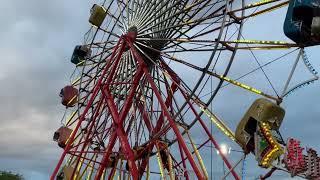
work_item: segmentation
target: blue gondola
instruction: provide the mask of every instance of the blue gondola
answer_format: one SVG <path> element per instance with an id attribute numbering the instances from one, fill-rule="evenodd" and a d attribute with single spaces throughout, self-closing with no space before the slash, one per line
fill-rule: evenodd
<path id="1" fill-rule="evenodd" d="M 91 51 L 87 46 L 81 45 L 83 46 L 80 45 L 76 46 L 74 50 L 71 58 L 71 62 L 76 65 L 81 65 L 85 59 L 86 57 L 90 56 L 91 52 Z"/>
<path id="2" fill-rule="evenodd" d="M 304 47 L 309 46 L 320 45 L 320 0 L 290 0 L 289 6 L 284 25 L 284 32 L 286 36 L 299 45 Z"/>

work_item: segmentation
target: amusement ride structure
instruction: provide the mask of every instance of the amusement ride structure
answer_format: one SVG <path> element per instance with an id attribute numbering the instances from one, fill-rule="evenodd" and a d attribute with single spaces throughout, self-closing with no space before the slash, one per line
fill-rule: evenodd
<path id="1" fill-rule="evenodd" d="M 91 27 L 85 35 L 84 43 L 75 47 L 71 60 L 75 65 L 70 84 L 63 88 L 60 93 L 62 103 L 66 108 L 61 127 L 56 131 L 53 138 L 63 150 L 62 154 L 51 176 L 51 180 L 58 179 L 70 180 L 79 179 L 135 179 L 246 179 L 247 158 L 255 159 L 254 164 L 261 169 L 265 169 L 263 175 L 257 174 L 260 179 L 266 179 L 273 175 L 275 171 L 285 171 L 291 175 L 313 180 L 320 179 L 320 159 L 314 149 L 308 148 L 304 150 L 296 138 L 283 139 L 280 128 L 285 117 L 285 110 L 282 105 L 290 94 L 301 87 L 311 84 L 318 79 L 318 74 L 308 59 L 305 48 L 320 44 L 320 0 L 314 0 L 153 0 L 104 0 L 93 5 L 89 19 Z M 288 8 L 283 29 L 288 42 L 271 40 L 253 40 L 245 34 L 247 22 Z M 216 104 L 225 102 L 226 106 L 232 103 L 217 99 L 227 88 L 233 87 L 253 101 L 243 103 L 250 109 L 241 111 L 244 116 L 231 123 L 217 112 Z M 282 68 L 288 70 L 282 72 L 286 77 L 279 86 L 275 86 L 265 68 L 289 57 L 293 65 L 283 64 Z M 259 66 L 254 70 L 245 64 L 241 66 L 241 71 L 248 73 L 238 77 L 232 65 L 242 63 L 244 58 Z M 294 74 L 299 67 L 310 74 L 310 79 L 292 83 Z M 267 54 L 272 54 L 275 58 L 266 63 L 257 58 L 258 51 Z M 222 161 L 224 173 L 214 173 L 221 170 L 212 165 L 212 159 Z M 251 76 L 255 83 L 243 83 L 244 78 Z M 230 92 L 229 96 L 233 96 L 235 102 L 238 94 Z M 228 154 L 238 148 L 237 155 Z M 259 77 L 253 74 L 258 71 L 263 74 Z M 256 31 L 254 39 L 262 32 Z M 232 148 L 226 147 L 228 143 Z"/>

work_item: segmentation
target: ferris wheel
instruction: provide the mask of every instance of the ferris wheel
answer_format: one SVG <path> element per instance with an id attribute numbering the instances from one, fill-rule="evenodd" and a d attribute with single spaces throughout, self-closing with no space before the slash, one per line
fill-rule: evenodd
<path id="1" fill-rule="evenodd" d="M 89 20 L 91 27 L 85 35 L 83 44 L 76 46 L 72 55 L 71 62 L 76 65 L 69 85 L 63 88 L 60 93 L 62 103 L 66 108 L 61 127 L 54 133 L 54 139 L 63 150 L 61 157 L 50 179 L 172 179 L 245 179 L 245 163 L 248 156 L 254 157 L 256 166 L 269 172 L 259 177 L 264 180 L 278 170 L 287 171 L 293 176 L 315 179 L 320 177 L 320 164 L 316 152 L 310 148 L 305 156 L 298 141 L 294 139 L 284 140 L 279 130 L 285 115 L 285 110 L 281 105 L 291 93 L 301 87 L 311 84 L 318 79 L 318 74 L 311 64 L 304 48 L 320 44 L 320 9 L 318 1 L 314 0 L 301 1 L 297 0 L 265 0 L 259 1 L 241 0 L 110 0 L 95 2 L 91 9 Z M 252 38 L 245 28 L 266 17 L 271 13 L 288 8 L 284 26 L 283 37 L 287 40 L 264 39 L 263 33 L 255 30 Z M 227 114 L 233 114 L 232 104 L 238 105 L 237 96 L 245 96 L 244 107 L 249 108 L 242 111 L 243 117 L 233 121 L 224 118 L 218 104 L 224 103 Z M 272 75 L 266 68 L 282 61 L 286 61 L 281 67 L 285 78 L 273 80 Z M 293 76 L 300 65 L 312 76 L 299 82 L 293 82 Z M 222 161 L 223 172 L 216 166 L 213 161 Z M 268 61 L 260 61 L 259 56 L 265 56 Z M 237 152 L 229 155 L 232 150 Z M 255 24 L 258 29 L 261 24 Z"/>

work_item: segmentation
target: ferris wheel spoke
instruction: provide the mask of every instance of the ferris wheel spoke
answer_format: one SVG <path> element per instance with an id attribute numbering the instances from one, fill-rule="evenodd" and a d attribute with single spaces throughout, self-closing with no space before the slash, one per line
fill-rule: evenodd
<path id="1" fill-rule="evenodd" d="M 233 170 L 231 165 L 230 163 L 225 156 L 221 151 L 221 149 L 219 145 L 215 139 L 214 139 L 212 134 L 210 132 L 201 118 L 194 108 L 192 104 L 188 99 L 186 94 L 182 92 L 183 95 L 196 117 L 199 123 L 209 138 L 212 143 L 213 143 L 215 148 L 218 150 L 219 154 L 224 162 L 227 166 L 231 172 L 235 179 L 240 179 L 237 173 Z"/>
<path id="2" fill-rule="evenodd" d="M 153 34 L 160 33 L 167 30 L 183 28 L 183 27 L 187 27 L 187 30 L 184 31 L 189 31 L 195 27 L 195 26 L 200 24 L 201 22 L 205 22 L 206 20 L 214 18 L 215 17 L 209 17 L 211 18 L 206 17 L 208 18 L 204 18 L 190 21 L 186 22 L 182 22 L 182 23 L 165 27 L 155 30 L 151 32 L 147 32 L 142 34 L 139 33 L 138 37 L 147 37 L 149 35 Z M 222 27 L 217 27 L 204 33 L 202 33 L 196 36 L 197 37 L 202 36 L 206 34 L 211 33 L 220 29 Z M 228 26 L 234 23 L 235 22 L 232 22 L 227 24 Z M 178 30 L 174 31 L 177 32 L 178 32 Z"/>
<path id="3" fill-rule="evenodd" d="M 182 38 L 176 38 L 172 39 L 166 38 L 137 38 L 138 42 L 143 41 L 165 41 L 181 43 L 201 43 L 201 45 L 209 43 L 212 44 L 210 43 L 215 43 L 218 41 L 212 40 L 206 40 L 198 39 Z"/>
<path id="4" fill-rule="evenodd" d="M 219 21 L 224 15 L 224 13 L 222 13 L 218 14 L 219 11 L 223 12 L 223 9 L 225 9 L 225 5 L 223 5 L 218 8 L 214 11 L 207 15 L 208 12 L 210 12 L 210 9 L 215 7 L 218 3 L 222 2 L 224 1 L 216 1 L 209 9 L 204 12 L 201 11 L 202 8 L 205 8 L 206 5 L 209 4 L 210 1 L 209 1 L 202 6 L 205 6 L 201 8 L 197 8 L 195 12 L 189 16 L 189 19 L 185 19 L 183 22 L 196 22 L 194 23 L 188 24 L 188 28 L 186 30 L 182 31 L 183 29 L 183 27 L 178 27 L 176 31 L 176 32 L 180 32 L 177 36 L 176 34 L 178 33 L 171 33 L 171 35 L 167 36 L 167 37 L 171 38 L 176 35 L 177 37 L 181 37 L 186 34 L 191 30 L 193 30 L 195 26 L 198 26 L 206 23 L 206 21 L 213 20 L 212 22 L 207 22 L 209 23 L 212 25 L 213 25 Z M 194 18 L 201 13 L 202 13 L 202 15 L 196 19 Z M 178 24 L 182 22 L 182 21 L 178 22 L 175 23 Z M 217 18 L 217 20 L 215 20 L 213 19 Z M 198 32 L 197 35 L 199 32 L 198 30 Z M 194 36 L 196 35 L 191 35 Z"/>
<path id="5" fill-rule="evenodd" d="M 146 24 L 140 28 L 143 29 L 138 32 L 141 34 L 142 34 L 148 31 L 162 23 L 162 21 L 167 21 L 171 19 L 177 19 L 180 15 L 187 14 L 187 12 L 191 10 L 191 9 L 204 2 L 206 2 L 205 0 L 202 0 L 198 1 L 193 4 L 188 5 L 188 6 L 181 10 L 166 18 L 161 21 L 156 23 L 157 24 L 150 25 L 153 23 Z M 178 5 L 181 2 L 177 2 L 171 6 L 171 8 Z M 161 18 L 162 16 L 162 14 L 160 14 L 153 19 L 156 19 Z M 182 21 L 181 19 L 180 22 Z"/>
<path id="6" fill-rule="evenodd" d="M 250 50 L 251 56 L 253 57 L 260 69 L 263 73 L 269 84 L 272 89 L 277 96 L 279 100 L 280 99 L 280 95 L 279 97 L 278 93 L 275 88 L 269 77 L 267 75 L 265 71 L 261 65 L 257 57 L 254 52 Z M 246 38 L 241 34 L 240 32 L 240 36 L 243 38 Z M 277 102 L 282 102 L 278 100 Z"/>
<path id="7" fill-rule="evenodd" d="M 261 10 L 247 16 L 242 17 L 241 19 L 244 20 L 242 19 L 247 19 L 253 17 L 260 16 L 258 15 L 263 15 L 265 14 L 273 11 L 288 5 L 290 1 L 284 1 L 280 3 L 271 7 L 269 7 L 265 9 Z"/>
<path id="8" fill-rule="evenodd" d="M 222 17 L 218 18 L 216 19 L 218 20 L 211 22 L 205 23 L 201 23 L 201 26 L 206 26 L 204 27 L 196 33 L 192 35 L 193 36 L 188 38 L 190 39 L 196 39 L 193 37 L 195 37 L 202 33 L 202 34 L 206 32 L 203 32 L 209 29 L 210 29 L 211 25 L 213 27 L 217 24 L 221 24 Z M 189 31 L 185 31 L 185 32 L 182 33 L 185 34 Z M 178 36 L 181 37 L 181 36 L 182 35 Z"/>
<path id="9" fill-rule="evenodd" d="M 261 1 L 249 4 L 246 5 L 241 8 L 236 9 L 231 11 L 232 13 L 241 11 L 253 8 L 258 7 L 269 4 L 282 1 L 284 0 L 269 0 L 265 1 L 263 0 Z"/>
<path id="10" fill-rule="evenodd" d="M 212 45 L 206 45 L 198 46 L 197 48 L 197 46 L 191 49 L 188 49 L 184 48 L 180 45 L 178 45 L 182 48 L 180 49 L 171 50 L 161 51 L 164 53 L 174 53 L 179 54 L 189 52 L 211 52 L 215 50 L 218 51 L 231 51 L 234 49 L 230 47 L 221 47 L 216 49 L 214 48 L 204 48 L 207 47 L 212 47 Z"/>
<path id="11" fill-rule="evenodd" d="M 116 26 L 117 26 L 120 19 L 121 13 L 119 13 L 119 14 L 116 18 L 115 20 L 114 18 L 115 22 L 114 24 L 113 22 L 113 26 L 112 23 L 113 21 L 110 20 L 108 24 L 104 29 L 110 29 L 111 32 L 113 32 Z M 113 35 L 115 34 L 109 34 L 109 32 L 106 38 L 106 41 L 110 41 L 111 36 L 112 37 L 116 37 L 117 40 L 119 38 Z M 114 1 L 115 0 L 112 0 L 107 9 L 106 8 L 106 12 L 110 13 L 111 12 L 110 9 Z M 119 12 L 118 11 L 118 9 L 117 9 L 115 13 Z M 100 29 L 104 30 L 101 28 L 100 28 L 97 30 L 102 30 Z M 101 55 L 100 59 L 100 61 L 102 57 L 103 58 Z M 105 32 L 104 32 L 105 34 L 107 33 Z M 109 17 L 108 15 L 107 17 Z"/>
<path id="12" fill-rule="evenodd" d="M 175 18 L 179 15 L 168 17 L 170 18 L 163 19 L 157 22 L 157 19 L 164 18 L 162 17 L 166 15 L 166 13 L 170 13 L 169 10 L 172 11 L 176 5 L 177 6 L 180 2 L 181 4 L 181 0 L 179 1 L 177 1 L 173 4 L 170 3 L 172 1 L 167 0 L 164 2 L 160 1 L 156 4 L 151 5 L 151 7 L 149 7 L 141 17 L 142 17 L 141 22 L 138 27 L 139 27 L 139 33 L 142 33 L 158 26 L 162 23 L 172 18 Z M 173 9 L 170 9 L 166 8 L 165 10 L 161 12 L 161 10 L 165 8 L 169 3 L 172 6 L 169 7 Z M 151 24 L 155 24 L 153 25 L 151 27 Z M 150 3 L 147 5 L 150 5 L 151 1 Z M 157 14 L 158 12 L 159 14 L 159 15 Z M 156 17 L 154 16 L 157 15 Z"/>
<path id="13" fill-rule="evenodd" d="M 169 92 L 171 97 L 172 95 L 171 110 L 172 114 L 176 114 L 176 109 L 179 109 L 180 108 L 178 104 L 178 101 L 176 96 L 174 96 L 175 91 L 173 90 L 177 90 L 173 87 L 174 88 L 169 87 Z M 184 124 L 188 124 L 185 121 L 185 119 L 183 115 L 179 114 L 178 115 L 177 119 L 179 119 L 179 123 Z M 176 83 L 174 83 L 173 82 L 171 86 L 175 86 L 174 84 Z"/>
<path id="14" fill-rule="evenodd" d="M 110 16 L 110 19 L 114 20 L 112 21 L 110 21 L 109 24 L 106 29 L 108 29 L 109 25 L 113 22 L 115 23 L 113 24 L 116 24 L 119 28 L 124 29 L 126 28 L 124 27 L 126 27 L 124 23 L 123 16 L 121 16 L 122 22 L 119 20 L 119 18 L 114 15 L 108 11 L 107 10 L 108 16 L 109 18 Z M 118 5 L 118 8 L 115 14 L 118 12 L 119 9 L 121 11 L 121 9 Z M 119 13 L 121 14 L 123 13 Z"/>
<path id="15" fill-rule="evenodd" d="M 107 99 L 108 107 L 110 110 L 111 115 L 113 116 L 113 120 L 118 124 L 122 123 L 130 107 L 129 106 L 131 100 L 132 102 L 133 94 L 137 86 L 135 82 L 132 88 L 129 94 L 130 94 L 129 99 L 128 98 L 125 104 L 125 105 L 120 114 L 118 112 L 115 104 L 111 94 L 108 89 L 107 87 L 105 90 L 105 94 Z M 132 149 L 131 149 L 127 138 L 123 129 L 122 130 L 120 125 L 119 127 L 116 127 L 116 133 L 119 137 L 121 144 L 121 145 L 124 150 L 126 154 L 126 156 L 130 163 L 129 164 L 129 168 L 132 174 L 133 178 L 138 178 L 137 169 L 136 165 L 133 158 L 133 153 Z M 138 69 L 137 77 L 140 78 L 139 76 L 142 76 L 142 72 L 141 70 L 139 71 Z"/>
<path id="16" fill-rule="evenodd" d="M 271 0 L 251 1 L 217 0 L 149 0 L 110 0 L 107 5 L 105 0 L 95 7 L 102 8 L 103 18 L 97 27 L 93 23 L 90 29 L 85 35 L 84 45 L 91 50 L 88 56 L 81 58 L 82 62 L 75 64 L 75 69 L 70 78 L 70 84 L 78 90 L 76 106 L 68 107 L 62 119 L 64 127 L 72 132 L 51 178 L 53 180 L 60 168 L 59 176 L 68 168 L 72 169 L 72 179 L 136 179 L 161 177 L 165 179 L 192 179 L 194 175 L 199 179 L 213 179 L 213 173 L 209 177 L 208 161 L 203 156 L 216 150 L 227 170 L 223 169 L 222 179 L 231 178 L 240 179 L 237 166 L 242 160 L 239 154 L 228 156 L 222 153 L 222 145 L 217 141 L 224 137 L 229 142 L 238 144 L 245 150 L 235 134 L 228 126 L 230 118 L 224 117 L 223 112 L 213 112 L 213 101 L 222 88 L 230 85 L 234 88 L 245 89 L 241 93 L 281 103 L 282 98 L 275 96 L 241 83 L 240 79 L 270 64 L 258 64 L 259 67 L 234 80 L 228 75 L 234 60 L 250 52 L 255 58 L 259 51 L 266 52 L 277 49 L 281 50 L 302 47 L 294 43 L 278 41 L 250 40 L 241 36 L 245 22 L 266 14 L 289 4 L 289 0 Z M 97 13 L 92 8 L 90 19 Z M 62 161 L 67 158 L 65 166 L 61 167 Z M 314 73 L 313 68 L 309 66 L 309 72 Z M 218 130 L 219 135 L 215 134 L 213 130 Z M 211 159 L 211 172 L 214 165 Z M 201 137 L 197 132 L 202 132 Z M 305 82 L 311 82 L 317 78 Z M 187 70 L 189 74 L 184 74 Z"/>
<path id="17" fill-rule="evenodd" d="M 134 19 L 131 23 L 131 25 L 139 27 L 143 25 L 148 17 L 151 15 L 152 15 L 152 10 L 153 10 L 152 6 L 153 1 L 148 1 L 146 2 L 141 2 L 141 4 L 138 9 L 136 14 L 135 15 L 135 21 Z"/>
<path id="18" fill-rule="evenodd" d="M 153 81 L 152 78 L 153 77 L 149 74 L 148 69 L 144 68 L 144 72 L 146 77 L 152 88 L 160 104 L 163 111 L 164 116 L 166 116 L 168 120 L 170 125 L 178 139 L 179 139 L 179 143 L 182 145 L 183 149 L 187 156 L 190 163 L 198 178 L 199 178 L 203 179 L 203 175 L 201 174 L 186 145 L 183 140 L 183 138 L 179 130 L 171 116 L 165 103 L 162 99 L 161 95 L 158 90 L 156 85 Z M 135 49 L 132 49 L 133 47 L 130 49 L 137 60 L 138 61 L 143 64 L 143 61 Z"/>
<path id="19" fill-rule="evenodd" d="M 178 4 L 172 4 L 173 7 L 168 7 L 168 5 L 170 4 L 166 3 L 166 9 L 170 9 L 170 11 L 168 13 L 167 10 L 161 11 L 158 23 L 160 23 L 161 24 L 157 25 L 155 29 L 159 29 L 163 27 L 167 27 L 179 22 L 181 22 L 183 17 L 176 16 L 172 18 L 168 18 L 167 20 L 167 17 L 172 17 L 172 14 L 175 14 L 183 9 L 187 3 L 187 1 L 183 1 Z M 164 31 L 159 33 L 158 37 L 165 37 L 169 35 L 171 33 L 175 31 L 174 29 L 168 29 Z M 155 19 L 157 19 L 156 17 Z"/>
<path id="20" fill-rule="evenodd" d="M 194 35 L 190 37 L 186 38 L 187 39 L 184 43 L 184 41 L 177 42 L 172 45 L 168 44 L 164 49 L 163 47 L 163 51 L 171 52 L 175 52 L 174 51 L 168 51 L 168 49 L 172 49 L 175 46 L 179 44 L 186 43 L 190 42 L 188 40 L 190 40 L 191 43 L 194 38 L 196 42 L 197 41 L 196 39 L 200 37 L 204 36 L 215 31 L 219 30 L 220 27 L 218 27 L 213 29 L 212 29 L 205 32 L 199 33 L 202 31 L 200 31 Z M 211 52 L 215 50 L 215 47 L 211 49 L 202 49 L 202 51 L 211 51 Z M 234 22 L 230 22 L 225 25 L 227 27 L 233 24 L 234 24 Z M 217 50 L 230 50 L 227 47 L 225 48 L 216 49 Z M 181 34 L 182 35 L 175 38 L 178 39 L 185 39 L 185 38 L 179 38 L 183 35 Z M 176 52 L 183 52 L 183 50 L 177 50 Z M 221 43 L 223 43 L 223 41 L 218 41 Z M 207 46 L 209 45 L 205 45 L 203 46 Z M 192 51 L 194 50 L 189 50 Z M 216 42 L 218 42 L 217 40 Z M 194 49 L 196 49 L 195 47 Z"/>
<path id="21" fill-rule="evenodd" d="M 222 2 L 224 1 L 217 1 L 213 3 L 209 9 L 205 11 L 207 12 L 203 12 L 202 13 L 201 8 L 197 8 L 195 12 L 191 15 L 189 20 L 187 19 L 183 21 L 192 23 L 187 25 L 190 27 L 188 28 L 181 34 L 176 37 L 181 37 L 181 35 L 183 35 L 187 33 L 191 30 L 196 26 L 197 26 L 209 23 L 212 25 L 213 25 L 219 21 L 224 15 L 225 17 L 225 13 L 222 12 L 225 11 L 226 6 L 224 4 L 216 8 L 217 4 Z M 192 19 L 200 13 L 201 11 L 202 15 L 196 19 Z M 215 8 L 216 9 L 212 12 L 210 12 L 210 10 L 211 8 Z M 210 3 L 208 2 L 203 5 L 205 6 Z M 168 36 L 168 37 L 172 38 L 174 34 L 170 35 L 172 36 Z M 182 27 L 179 28 L 181 29 L 177 29 L 180 31 L 182 30 Z M 215 21 L 210 22 L 211 19 Z M 209 12 L 211 13 L 207 15 L 208 12 Z M 213 19 L 218 18 L 215 20 Z M 205 21 L 210 21 L 208 22 Z M 192 36 L 194 36 L 193 34 Z"/>
<path id="22" fill-rule="evenodd" d="M 142 26 L 145 22 L 145 21 L 151 13 L 150 10 L 151 12 L 152 6 L 151 8 L 152 4 L 151 6 L 152 1 L 148 1 L 145 3 L 141 2 L 141 6 L 139 6 L 139 10 L 138 8 L 136 15 L 135 13 L 135 19 L 137 19 L 133 22 L 132 23 L 138 27 Z"/>
<path id="23" fill-rule="evenodd" d="M 126 8 L 128 4 L 127 5 L 127 0 L 125 3 L 123 7 L 121 7 L 119 1 L 117 1 L 117 7 L 119 10 L 120 13 L 121 11 L 120 15 L 121 21 L 118 21 L 120 26 L 121 24 L 123 28 L 123 30 L 125 33 L 128 29 L 128 24 L 126 24 L 125 18 L 130 18 L 128 16 L 130 15 L 128 14 L 127 13 L 127 17 L 124 17 L 125 12 L 124 14 L 125 11 L 126 13 Z"/>
<path id="24" fill-rule="evenodd" d="M 135 0 L 137 1 L 132 1 L 133 11 L 132 10 L 133 15 L 132 19 L 135 20 L 133 19 L 137 19 L 140 17 L 137 15 L 142 14 L 141 12 L 141 8 L 142 8 L 144 3 L 143 2 L 145 1 L 141 0 Z"/>
<path id="25" fill-rule="evenodd" d="M 68 143 L 66 143 L 66 146 L 62 155 L 52 175 L 52 177 L 55 177 L 58 172 L 60 165 L 61 167 L 62 162 L 65 157 L 67 153 L 70 149 L 71 147 L 71 143 L 73 142 L 77 132 L 80 127 L 82 123 L 85 118 L 85 116 L 89 110 L 90 107 L 93 102 L 99 91 L 99 87 L 102 82 L 103 78 L 103 77 L 104 76 L 100 77 L 98 82 L 94 89 L 87 106 L 84 110 L 76 126 L 70 136 L 69 139 Z M 121 50 L 122 49 L 124 45 L 122 44 L 120 47 L 120 40 L 119 42 L 115 49 L 116 51 L 118 48 L 119 45 Z M 107 72 L 106 68 L 102 74 L 104 74 Z M 115 53 L 114 52 L 112 57 L 111 55 L 111 60 L 115 55 Z"/>
<path id="26" fill-rule="evenodd" d="M 222 75 L 219 75 L 213 72 L 209 71 L 205 72 L 205 73 L 211 76 L 213 76 L 221 80 L 227 81 L 227 82 L 232 84 L 238 87 L 242 88 L 251 92 L 254 93 L 261 95 L 274 100 L 279 101 L 279 98 L 274 97 L 265 93 L 261 91 L 246 85 L 233 80 L 229 78 Z M 203 68 L 201 68 L 189 63 L 171 56 L 167 54 L 164 55 L 166 55 L 165 57 L 177 62 L 178 62 L 189 67 L 199 71 L 203 72 Z"/>
<path id="27" fill-rule="evenodd" d="M 113 36 L 113 37 L 120 38 L 120 35 L 117 34 L 104 29 L 101 29 L 102 32 L 103 30 L 103 32 Z"/>
<path id="28" fill-rule="evenodd" d="M 155 52 L 159 53 L 164 57 L 177 62 L 185 65 L 199 71 L 203 72 L 203 68 L 197 66 L 177 58 L 172 56 L 165 52 L 161 51 L 158 50 L 146 45 L 139 42 L 136 42 L 136 43 L 141 45 Z M 151 58 L 146 55 L 148 59 L 151 59 L 149 60 L 153 61 Z M 138 49 L 139 50 L 143 52 L 140 48 L 136 46 Z M 153 62 L 156 66 L 158 64 L 154 62 Z"/>

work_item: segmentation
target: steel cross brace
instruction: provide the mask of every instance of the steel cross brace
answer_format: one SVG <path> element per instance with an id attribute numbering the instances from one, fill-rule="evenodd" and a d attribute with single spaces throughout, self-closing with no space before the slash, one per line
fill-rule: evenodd
<path id="1" fill-rule="evenodd" d="M 194 114 L 204 129 L 209 138 L 212 142 L 217 150 L 219 151 L 222 158 L 231 172 L 235 179 L 239 180 L 240 178 L 236 172 L 235 173 L 234 169 L 231 164 L 227 159 L 223 153 L 221 153 L 220 147 L 219 145 L 213 137 L 206 126 L 205 125 L 203 121 L 196 111 L 194 107 L 190 101 L 187 102 L 191 109 Z M 188 95 L 187 94 L 179 85 L 180 80 L 179 80 L 177 76 L 166 63 L 162 61 L 162 65 L 167 69 L 169 69 L 168 73 L 172 76 L 172 80 L 174 84 L 175 83 L 177 87 L 180 91 L 185 99 L 187 100 Z"/>
<path id="2" fill-rule="evenodd" d="M 211 141 L 214 145 L 217 150 L 218 150 L 220 155 L 221 155 L 222 160 L 224 161 L 228 168 L 229 169 L 236 180 L 240 180 L 240 178 L 236 172 L 234 170 L 231 164 L 227 159 L 223 153 L 222 154 L 221 149 L 219 145 L 215 139 L 213 137 L 209 130 L 206 126 L 202 119 L 201 118 L 198 114 L 190 101 L 188 101 L 188 103 L 191 109 L 200 123 L 200 124 L 203 128 Z M 187 96 L 184 91 L 180 88 L 179 88 L 181 92 L 186 100 L 188 99 Z"/>
<path id="3" fill-rule="evenodd" d="M 124 120 L 126 117 L 132 104 L 135 93 L 138 86 L 138 83 L 141 78 L 143 74 L 143 70 L 139 67 L 134 78 L 132 87 L 126 100 L 120 114 L 118 111 L 113 98 L 107 86 L 104 90 L 105 96 L 110 113 L 115 124 L 116 135 L 112 136 L 112 138 L 109 144 L 107 149 L 108 149 L 104 157 L 103 158 L 103 163 L 106 163 L 110 155 L 113 146 L 115 145 L 116 139 L 118 136 L 120 141 L 122 149 L 125 153 L 126 157 L 129 161 L 129 166 L 130 170 L 132 173 L 133 179 L 138 179 L 138 172 L 137 167 L 134 161 L 134 155 L 127 138 L 127 134 L 125 132 L 123 128 L 123 124 Z M 101 175 L 105 167 L 100 167 L 96 179 L 99 179 L 100 173 Z"/>
<path id="4" fill-rule="evenodd" d="M 82 154 L 84 153 L 83 158 L 85 158 L 88 152 L 87 150 L 85 153 L 85 149 L 90 140 L 90 138 L 89 138 L 92 132 L 93 127 L 95 123 L 96 118 L 99 116 L 100 112 L 100 108 L 103 103 L 104 99 L 103 101 L 102 97 L 99 101 L 98 105 L 97 106 L 96 111 L 94 115 L 94 116 L 90 122 L 89 130 L 88 130 L 85 138 L 83 144 L 82 148 L 80 152 L 79 157 L 75 166 L 75 168 L 73 172 L 71 177 L 74 177 L 76 170 L 76 169 L 79 165 L 79 163 L 82 158 Z"/>
<path id="5" fill-rule="evenodd" d="M 80 127 L 83 121 L 91 106 L 99 91 L 104 77 L 107 72 L 108 69 L 111 64 L 112 63 L 108 63 L 108 64 L 104 69 L 102 73 L 100 78 L 99 78 L 95 87 L 93 88 L 91 97 L 90 98 L 86 107 L 80 117 L 78 123 L 74 129 L 66 146 L 55 168 L 50 178 L 50 180 L 54 180 L 59 170 L 66 155 L 70 149 L 76 135 L 76 134 Z M 121 38 L 118 42 L 114 49 L 114 50 L 110 58 L 107 60 L 106 61 L 110 62 L 115 56 L 117 51 L 123 39 Z M 123 45 L 123 44 L 121 45 L 122 47 Z"/>
<path id="6" fill-rule="evenodd" d="M 166 116 L 168 120 L 170 125 L 177 137 L 179 144 L 181 144 L 182 147 L 187 156 L 190 163 L 198 178 L 201 179 L 205 179 L 203 175 L 201 174 L 199 169 L 196 164 L 191 154 L 188 149 L 187 145 L 186 145 L 182 136 L 175 122 L 171 116 L 167 107 L 161 96 L 160 92 L 159 92 L 157 87 L 153 80 L 151 75 L 150 75 L 149 71 L 145 65 L 143 68 L 143 69 L 145 76 L 154 92 L 160 104 L 163 111 L 165 118 Z M 133 45 L 133 43 L 129 43 L 129 45 L 131 48 L 131 53 L 132 51 L 134 57 L 138 62 L 140 64 L 145 64 L 145 63 L 142 58 Z"/>
<path id="7" fill-rule="evenodd" d="M 151 122 L 144 109 L 141 103 L 138 106 L 140 111 L 142 114 L 143 118 L 150 133 L 151 134 L 155 134 L 159 132 L 160 131 L 164 121 L 164 117 L 163 112 L 159 117 L 155 128 L 153 128 Z M 177 85 L 173 83 L 171 86 L 171 88 L 172 92 L 169 92 L 165 102 L 165 104 L 167 108 L 171 107 L 172 103 L 172 100 L 174 92 L 176 92 L 177 88 Z M 148 163 L 148 159 L 144 159 L 140 167 L 140 176 L 141 178 L 143 174 Z M 156 141 L 152 141 L 148 146 L 148 151 L 150 151 L 152 150 L 154 146 Z"/>

